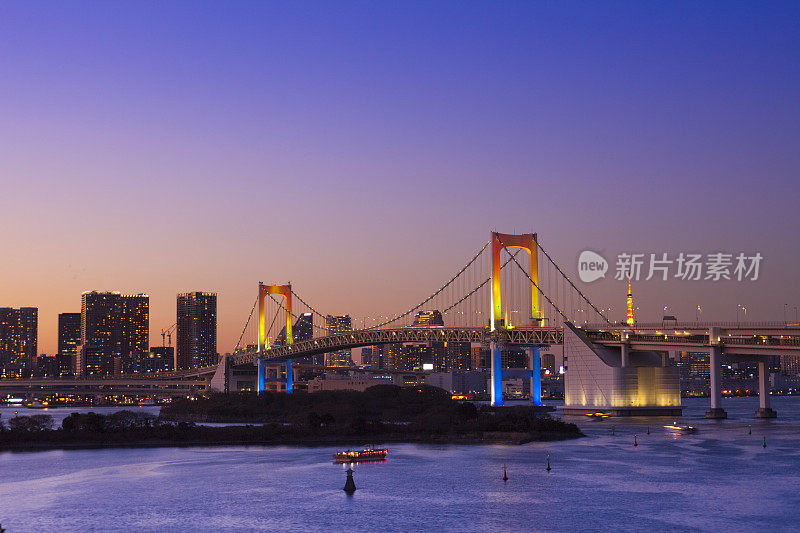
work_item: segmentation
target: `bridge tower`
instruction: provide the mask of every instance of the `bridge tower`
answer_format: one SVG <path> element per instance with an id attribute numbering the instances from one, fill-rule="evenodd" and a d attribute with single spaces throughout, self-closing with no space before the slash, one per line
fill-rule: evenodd
<path id="1" fill-rule="evenodd" d="M 522 234 L 507 234 L 492 232 L 490 237 L 492 246 L 492 289 L 490 295 L 490 329 L 493 333 L 498 327 L 505 329 L 506 325 L 502 318 L 501 263 L 501 251 L 505 248 L 518 248 L 526 250 L 529 256 L 529 274 L 534 283 L 531 286 L 531 320 L 536 325 L 541 325 L 541 317 L 539 305 L 538 276 L 538 250 L 537 237 L 536 233 Z M 494 340 L 490 342 L 491 362 L 491 405 L 503 405 L 502 382 L 501 345 Z M 533 346 L 531 352 L 531 396 L 533 405 L 541 405 L 541 383 L 539 346 Z"/>
<path id="2" fill-rule="evenodd" d="M 292 327 L 292 293 L 291 284 L 279 285 L 266 285 L 259 282 L 259 324 L 258 353 L 269 349 L 269 342 L 266 336 L 267 334 L 265 320 L 265 301 L 266 295 L 276 295 L 284 297 L 286 302 L 286 313 L 285 340 L 286 344 L 293 344 Z M 260 395 L 265 391 L 265 371 L 263 358 L 259 357 L 257 360 L 258 367 L 257 384 L 257 390 Z M 286 389 L 287 393 L 292 393 L 292 388 L 293 377 L 292 370 L 292 360 L 286 360 Z"/>

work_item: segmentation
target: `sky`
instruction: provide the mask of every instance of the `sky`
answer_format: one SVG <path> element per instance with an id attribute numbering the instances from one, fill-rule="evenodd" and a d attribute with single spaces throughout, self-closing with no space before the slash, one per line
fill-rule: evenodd
<path id="1" fill-rule="evenodd" d="M 794 2 L 47 2 L 3 0 L 0 4 L 0 215 L 1 227 L 0 306 L 39 306 L 39 352 L 55 353 L 57 313 L 79 311 L 82 290 L 115 290 L 151 294 L 151 345 L 175 319 L 175 293 L 197 289 L 219 294 L 219 352 L 233 348 L 256 294 L 257 282 L 289 282 L 318 309 L 332 314 L 389 315 L 408 308 L 440 285 L 486 242 L 492 229 L 507 233 L 537 232 L 542 243 L 573 277 L 581 250 L 597 250 L 612 263 L 620 251 L 763 254 L 758 281 L 641 281 L 634 290 L 642 318 L 657 318 L 665 307 L 688 320 L 700 304 L 707 320 L 735 320 L 737 305 L 746 305 L 752 320 L 780 320 L 800 304 L 798 229 L 800 225 L 800 4 Z M 597 305 L 624 309 L 625 283 L 609 277 L 580 286 Z"/>

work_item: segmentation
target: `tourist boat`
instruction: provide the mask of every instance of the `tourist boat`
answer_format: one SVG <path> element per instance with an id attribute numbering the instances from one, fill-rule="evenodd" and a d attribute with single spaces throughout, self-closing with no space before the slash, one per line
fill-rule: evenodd
<path id="1" fill-rule="evenodd" d="M 586 416 L 596 419 L 603 419 L 607 418 L 611 415 L 610 414 L 606 412 L 596 412 L 592 413 L 586 413 Z"/>
<path id="2" fill-rule="evenodd" d="M 48 407 L 49 403 L 46 401 L 33 400 L 25 405 L 26 408 L 31 409 L 45 409 Z"/>
<path id="3" fill-rule="evenodd" d="M 149 398 L 144 398 L 146 399 L 141 399 L 138 403 L 139 406 L 155 406 L 156 404 L 154 400 Z"/>
<path id="4" fill-rule="evenodd" d="M 676 430 L 682 433 L 697 433 L 697 428 L 693 426 L 686 424 L 679 424 L 675 423 L 672 425 L 665 425 L 664 428 L 669 429 Z"/>
<path id="5" fill-rule="evenodd" d="M 388 449 L 376 449 L 370 446 L 365 446 L 363 450 L 353 451 L 349 450 L 337 452 L 333 456 L 335 463 L 349 463 L 375 461 L 384 461 L 388 453 Z"/>

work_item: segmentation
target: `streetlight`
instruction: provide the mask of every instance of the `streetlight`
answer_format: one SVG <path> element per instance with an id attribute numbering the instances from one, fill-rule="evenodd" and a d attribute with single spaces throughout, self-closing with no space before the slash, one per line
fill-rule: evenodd
<path id="1" fill-rule="evenodd" d="M 785 302 L 783 312 L 784 320 L 784 324 L 786 327 L 787 323 L 787 311 L 788 303 L 786 303 Z"/>
<path id="2" fill-rule="evenodd" d="M 696 309 L 696 322 L 700 323 L 699 322 L 699 318 L 702 313 L 702 309 L 700 305 L 698 305 Z"/>
<path id="3" fill-rule="evenodd" d="M 746 319 L 746 307 L 742 306 L 741 304 L 737 304 L 737 325 L 739 322 L 739 311 L 742 310 L 743 310 Z"/>

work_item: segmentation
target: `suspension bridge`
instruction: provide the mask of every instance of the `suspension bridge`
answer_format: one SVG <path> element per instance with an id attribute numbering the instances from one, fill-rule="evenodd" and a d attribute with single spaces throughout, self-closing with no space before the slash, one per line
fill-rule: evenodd
<path id="1" fill-rule="evenodd" d="M 288 283 L 278 285 L 258 284 L 258 292 L 230 360 L 223 360 L 217 372 L 228 373 L 228 367 L 257 367 L 256 390 L 265 391 L 267 365 L 285 364 L 286 393 L 293 392 L 293 363 L 327 353 L 367 346 L 430 342 L 478 344 L 489 348 L 491 373 L 489 388 L 492 405 L 503 405 L 501 351 L 509 347 L 523 347 L 529 355 L 530 369 L 540 369 L 540 349 L 554 345 L 564 345 L 567 388 L 564 406 L 577 412 L 608 408 L 629 414 L 675 414 L 680 412 L 680 392 L 676 368 L 669 368 L 665 354 L 678 350 L 708 351 L 711 359 L 712 416 L 722 417 L 719 371 L 723 356 L 751 357 L 763 367 L 764 356 L 785 353 L 800 353 L 799 328 L 786 326 L 712 325 L 645 325 L 641 327 L 615 323 L 578 288 L 540 243 L 536 233 L 510 234 L 491 232 L 490 238 L 465 265 L 437 289 L 405 311 L 356 329 L 340 330 L 331 319 L 333 315 L 321 312 Z M 418 312 L 439 310 L 443 321 L 438 324 L 411 323 Z M 531 372 L 531 396 L 533 405 L 541 405 L 540 372 Z M 767 394 L 761 394 L 761 414 L 772 417 Z M 760 382 L 763 390 L 767 374 L 762 367 Z M 292 331 L 302 325 L 303 332 Z"/>

